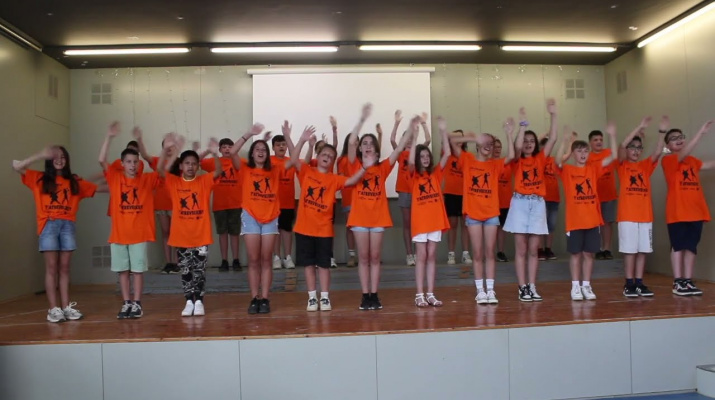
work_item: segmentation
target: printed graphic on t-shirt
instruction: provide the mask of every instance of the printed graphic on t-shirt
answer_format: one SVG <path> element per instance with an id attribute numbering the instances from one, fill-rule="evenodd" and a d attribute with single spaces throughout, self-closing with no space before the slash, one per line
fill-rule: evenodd
<path id="1" fill-rule="evenodd" d="M 133 185 L 127 184 L 123 182 L 120 185 L 120 191 L 121 191 L 119 208 L 121 213 L 141 213 L 144 207 L 139 198 L 139 190 L 141 189 Z"/>
<path id="2" fill-rule="evenodd" d="M 570 180 L 573 184 L 575 193 L 572 199 L 576 202 L 573 204 L 588 203 L 595 203 L 597 199 L 597 195 L 594 191 L 591 179 L 583 175 L 570 174 Z"/>
<path id="3" fill-rule="evenodd" d="M 682 175 L 682 179 L 680 183 L 681 188 L 685 189 L 690 188 L 695 188 L 695 190 L 699 190 L 700 185 L 698 180 L 697 175 L 692 166 L 685 165 L 680 167 L 680 172 Z"/>
<path id="4" fill-rule="evenodd" d="M 219 179 L 218 183 L 221 184 L 225 184 L 234 185 L 238 183 L 237 177 L 236 176 L 235 169 L 231 166 L 227 167 L 229 168 L 222 169 Z"/>
<path id="5" fill-rule="evenodd" d="M 198 196 L 198 193 L 189 189 L 176 189 L 179 194 L 180 212 L 180 216 L 195 217 L 198 219 L 204 214 L 204 210 L 201 206 Z"/>

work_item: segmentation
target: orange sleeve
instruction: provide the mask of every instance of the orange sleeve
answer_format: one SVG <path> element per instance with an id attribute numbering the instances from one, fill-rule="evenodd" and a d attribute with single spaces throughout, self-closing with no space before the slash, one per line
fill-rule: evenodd
<path id="1" fill-rule="evenodd" d="M 97 185 L 93 183 L 83 180 L 78 180 L 79 188 L 79 194 L 81 198 L 85 198 L 94 197 L 95 194 L 97 189 Z"/>
<path id="2" fill-rule="evenodd" d="M 208 158 L 201 160 L 200 164 L 200 168 L 207 172 L 214 172 L 216 169 L 215 163 L 215 159 L 212 157 L 213 158 Z"/>

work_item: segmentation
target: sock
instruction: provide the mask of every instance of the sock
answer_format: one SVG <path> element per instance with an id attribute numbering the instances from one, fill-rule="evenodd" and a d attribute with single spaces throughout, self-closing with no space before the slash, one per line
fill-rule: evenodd
<path id="1" fill-rule="evenodd" d="M 197 295 L 196 297 L 195 295 L 195 302 L 198 301 L 202 301 L 203 303 L 203 296 L 201 296 Z"/>
<path id="2" fill-rule="evenodd" d="M 316 293 L 317 291 L 313 290 L 315 291 L 308 291 L 309 299 L 312 298 L 316 298 Z"/>
<path id="3" fill-rule="evenodd" d="M 466 250 L 462 252 L 463 257 L 465 255 L 469 255 L 469 251 L 466 251 Z"/>
<path id="4" fill-rule="evenodd" d="M 643 285 L 643 279 L 641 278 L 637 278 L 635 279 L 635 283 L 638 287 L 639 286 Z"/>
<path id="5" fill-rule="evenodd" d="M 329 292 L 325 291 L 326 292 L 321 292 L 321 299 L 325 298 L 325 299 L 329 298 Z"/>
<path id="6" fill-rule="evenodd" d="M 590 281 L 588 281 L 584 280 L 582 284 L 582 286 L 590 286 Z"/>
<path id="7" fill-rule="evenodd" d="M 494 279 L 486 279 L 486 284 L 488 292 L 489 291 L 493 291 L 494 287 Z"/>
<path id="8" fill-rule="evenodd" d="M 354 249 L 350 249 L 348 250 L 349 256 L 353 256 L 353 258 L 356 254 L 355 250 Z"/>
<path id="9" fill-rule="evenodd" d="M 454 251 L 450 251 L 449 250 L 448 255 L 453 256 L 455 255 L 455 252 Z"/>
<path id="10" fill-rule="evenodd" d="M 580 288 L 580 286 L 581 286 L 579 281 L 572 281 L 572 288 Z"/>
<path id="11" fill-rule="evenodd" d="M 484 290 L 484 281 L 483 279 L 479 279 L 474 281 L 478 292 L 483 292 Z"/>
<path id="12" fill-rule="evenodd" d="M 633 286 L 634 284 L 634 280 L 632 279 L 626 279 L 626 286 Z"/>

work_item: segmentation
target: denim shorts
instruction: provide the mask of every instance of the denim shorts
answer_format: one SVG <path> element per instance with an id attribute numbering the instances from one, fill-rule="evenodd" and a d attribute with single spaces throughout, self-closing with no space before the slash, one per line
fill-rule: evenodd
<path id="1" fill-rule="evenodd" d="M 543 197 L 536 195 L 524 195 L 517 193 L 512 197 L 508 214 L 503 230 L 510 233 L 521 234 L 548 235 L 548 230 L 546 216 L 546 207 Z"/>
<path id="2" fill-rule="evenodd" d="M 352 227 L 350 228 L 352 232 L 375 233 L 380 233 L 385 231 L 385 227 Z"/>
<path id="3" fill-rule="evenodd" d="M 53 220 L 47 220 L 45 225 L 39 237 L 39 252 L 52 251 L 74 251 L 77 247 L 75 238 L 76 234 L 75 222 L 61 219 L 57 219 Z"/>
<path id="4" fill-rule="evenodd" d="M 486 220 L 479 220 L 473 219 L 468 216 L 465 216 L 465 222 L 466 226 L 473 226 L 477 225 L 490 226 L 498 226 L 500 225 L 499 216 L 495 216 Z"/>
<path id="5" fill-rule="evenodd" d="M 278 218 L 264 224 L 260 223 L 244 209 L 241 214 L 241 235 L 257 234 L 258 235 L 269 235 L 278 234 Z"/>

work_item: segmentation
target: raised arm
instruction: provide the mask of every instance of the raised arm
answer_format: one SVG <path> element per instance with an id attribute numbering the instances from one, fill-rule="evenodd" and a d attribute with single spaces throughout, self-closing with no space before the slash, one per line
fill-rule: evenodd
<path id="1" fill-rule="evenodd" d="M 338 144 L 338 133 L 337 122 L 334 116 L 330 116 L 330 122 L 332 130 L 332 144 L 337 150 Z"/>
<path id="2" fill-rule="evenodd" d="M 651 118 L 652 117 L 648 116 L 643 118 L 638 126 L 633 129 L 624 139 L 621 143 L 618 149 L 618 160 L 622 161 L 626 159 L 626 149 L 629 143 L 638 135 L 640 135 L 642 139 L 645 130 L 651 122 Z"/>
<path id="3" fill-rule="evenodd" d="M 561 169 L 564 163 L 566 163 L 572 154 L 571 149 L 571 144 L 574 140 L 574 136 L 569 126 L 564 126 L 559 148 L 557 155 L 554 160 L 558 168 Z"/>
<path id="4" fill-rule="evenodd" d="M 710 129 L 714 121 L 710 120 L 705 123 L 692 139 L 687 144 L 683 150 L 678 153 L 678 161 L 680 162 L 688 156 L 697 145 L 701 139 L 703 135 L 707 133 Z"/>
<path id="5" fill-rule="evenodd" d="M 356 157 L 357 153 L 357 148 L 359 144 L 358 136 L 365 122 L 370 115 L 372 111 L 372 104 L 368 103 L 363 106 L 360 118 L 358 122 L 355 126 L 351 131 L 348 137 L 348 162 L 353 163 Z"/>
<path id="6" fill-rule="evenodd" d="M 510 117 L 504 122 L 503 126 L 506 137 L 507 154 L 504 160 L 504 164 L 507 164 L 513 161 L 515 156 L 514 143 L 513 132 L 515 123 L 514 118 Z"/>
<path id="7" fill-rule="evenodd" d="M 417 141 L 416 140 L 417 135 L 415 131 L 413 131 L 411 127 L 408 131 L 409 134 L 412 135 L 412 138 L 408 160 L 408 167 L 410 172 L 414 171 L 415 167 L 415 161 Z"/>
<path id="8" fill-rule="evenodd" d="M 523 147 L 524 135 L 526 128 L 529 124 L 524 107 L 519 108 L 519 130 L 516 137 L 514 142 L 515 154 L 515 158 L 521 157 Z"/>
<path id="9" fill-rule="evenodd" d="M 309 140 L 309 147 L 307 151 L 306 155 L 304 158 L 304 162 L 309 164 L 313 157 L 313 150 L 317 141 L 316 135 L 312 135 Z"/>
<path id="10" fill-rule="evenodd" d="M 439 138 L 440 142 L 440 147 L 442 150 L 442 156 L 440 160 L 440 164 L 441 168 L 445 167 L 449 158 L 451 155 L 451 146 L 449 142 L 447 127 L 447 122 L 442 116 L 438 116 L 437 120 L 439 132 L 440 134 Z"/>
<path id="11" fill-rule="evenodd" d="M 404 149 L 408 140 L 418 131 L 419 127 L 419 116 L 412 119 L 410 127 L 407 132 L 404 133 L 399 142 L 397 146 L 393 151 L 388 158 L 389 162 L 391 166 L 395 164 L 399 155 Z"/>
<path id="12" fill-rule="evenodd" d="M 221 155 L 219 151 L 219 142 L 217 138 L 211 137 L 208 144 L 207 148 L 207 152 L 212 155 L 214 160 L 215 166 L 213 173 L 213 178 L 216 179 L 220 176 L 222 172 L 222 168 L 220 160 Z"/>
<path id="13" fill-rule="evenodd" d="M 303 132 L 295 149 L 296 151 L 290 153 L 290 158 L 285 164 L 285 169 L 290 169 L 288 168 L 294 167 L 300 172 L 302 165 L 299 160 L 300 158 L 300 153 L 305 142 L 315 143 L 315 136 L 316 128 L 313 126 L 306 126 Z"/>
<path id="14" fill-rule="evenodd" d="M 114 121 L 109 127 L 103 143 L 100 149 L 98 160 L 101 168 L 104 172 L 108 169 L 109 165 L 107 162 L 107 155 L 111 140 L 120 134 L 120 122 Z"/>
<path id="15" fill-rule="evenodd" d="M 59 150 L 56 146 L 48 146 L 43 149 L 37 153 L 23 160 L 12 160 L 12 167 L 17 173 L 24 174 L 28 166 L 37 161 L 42 160 L 48 160 L 53 159 Z"/>
<path id="16" fill-rule="evenodd" d="M 292 127 L 287 120 L 283 120 L 285 121 L 281 127 L 281 131 L 286 142 L 289 156 L 291 158 L 295 150 L 295 147 L 291 137 L 292 129 Z"/>
<path id="17" fill-rule="evenodd" d="M 151 163 L 152 156 L 148 152 L 143 141 L 143 134 L 142 130 L 138 127 L 134 127 L 132 134 L 134 138 L 138 144 L 138 149 L 141 157 L 148 162 Z"/>
<path id="18" fill-rule="evenodd" d="M 232 159 L 233 166 L 237 171 L 240 167 L 241 163 L 238 154 L 240 150 L 246 143 L 250 138 L 259 134 L 264 130 L 264 126 L 259 123 L 255 123 L 251 128 L 236 141 L 230 152 Z"/>
<path id="19" fill-rule="evenodd" d="M 612 163 L 616 158 L 617 150 L 617 145 L 616 128 L 615 123 L 611 121 L 607 125 L 605 130 L 609 137 L 609 143 L 611 151 L 610 155 L 602 160 L 602 166 L 606 167 Z"/>
<path id="20" fill-rule="evenodd" d="M 169 133 L 163 138 L 164 147 L 161 152 L 157 165 L 157 172 L 161 178 L 167 175 L 165 173 L 171 169 L 173 162 L 167 162 L 167 160 L 174 160 L 183 147 L 184 143 L 184 138 L 174 133 Z"/>
<path id="21" fill-rule="evenodd" d="M 392 146 L 393 150 L 397 147 L 397 142 L 396 137 L 399 126 L 402 119 L 402 114 L 401 110 L 396 110 L 394 116 L 394 123 L 392 131 L 390 137 L 390 142 Z"/>
<path id="22" fill-rule="evenodd" d="M 422 143 L 426 146 L 429 146 L 431 142 L 431 138 L 430 129 L 428 122 L 428 114 L 425 112 L 423 112 L 420 117 L 420 123 L 424 131 L 425 135 L 425 141 Z M 414 140 L 417 140 L 417 135 L 415 135 Z"/>
<path id="23" fill-rule="evenodd" d="M 668 116 L 664 114 L 661 118 L 659 125 L 659 132 L 658 141 L 655 146 L 653 152 L 650 157 L 653 163 L 657 163 L 662 154 L 665 144 L 664 140 L 667 132 L 670 127 L 670 121 Z"/>
<path id="24" fill-rule="evenodd" d="M 557 117 L 557 112 L 556 103 L 554 99 L 547 99 L 547 110 L 550 115 L 550 127 L 548 140 L 545 145 L 543 150 L 545 156 L 549 156 L 551 153 L 556 143 L 558 138 Z"/>

